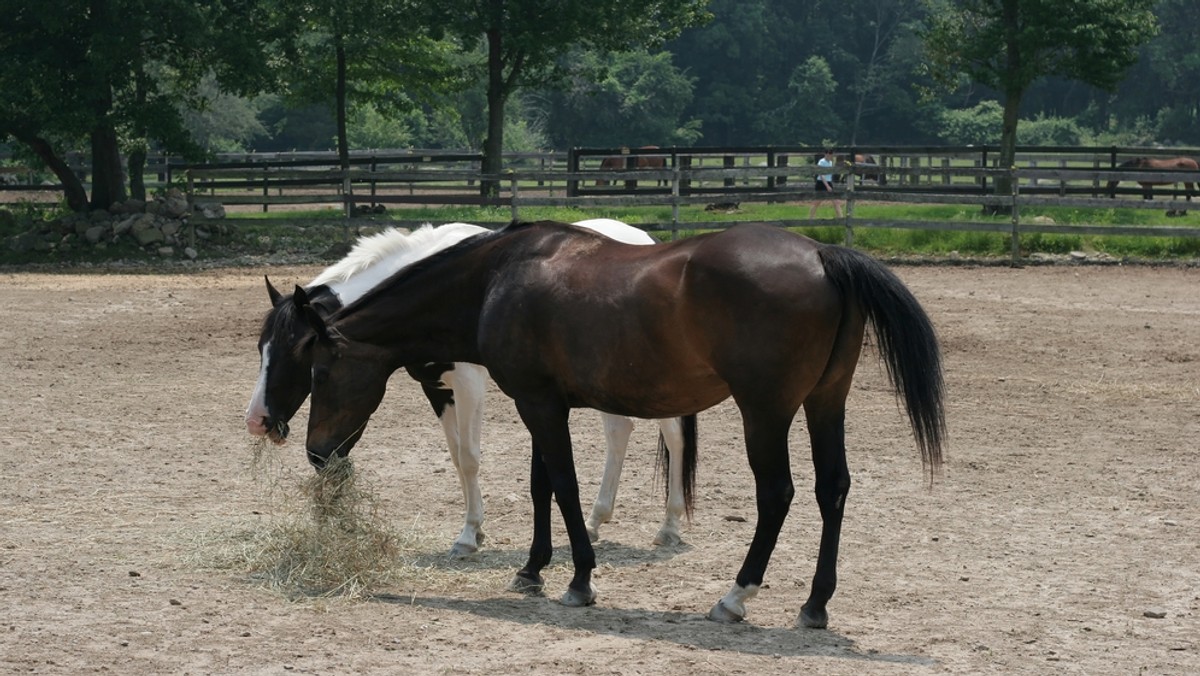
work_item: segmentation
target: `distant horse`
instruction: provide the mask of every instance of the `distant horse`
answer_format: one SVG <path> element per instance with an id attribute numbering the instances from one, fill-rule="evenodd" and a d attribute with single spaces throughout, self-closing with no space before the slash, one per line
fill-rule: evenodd
<path id="1" fill-rule="evenodd" d="M 659 155 L 644 155 L 638 154 L 635 159 L 636 169 L 643 169 L 660 170 L 666 168 L 666 157 Z M 620 171 L 627 168 L 627 156 L 610 156 L 603 159 L 600 165 L 600 170 Z M 600 187 L 609 185 L 609 180 L 601 178 L 596 181 L 596 186 Z M 650 145 L 637 148 L 641 150 L 658 150 L 659 146 Z M 666 185 L 667 181 L 658 178 L 656 185 Z"/>
<path id="2" fill-rule="evenodd" d="M 1184 157 L 1168 158 L 1141 157 L 1129 160 L 1118 165 L 1117 169 L 1159 169 L 1195 172 L 1200 171 L 1200 166 L 1195 159 Z M 1138 183 L 1142 186 L 1144 198 L 1148 200 L 1153 198 L 1152 187 L 1156 185 L 1174 185 L 1180 182 L 1169 180 L 1165 177 L 1161 180 L 1139 180 Z M 1191 181 L 1184 181 L 1186 200 L 1190 203 L 1195 184 Z M 1107 188 L 1111 198 L 1116 198 L 1116 189 L 1120 181 L 1114 179 L 1109 181 Z"/>
<path id="3" fill-rule="evenodd" d="M 854 154 L 852 163 L 848 154 L 834 155 L 834 166 L 849 168 L 852 164 L 864 168 L 881 168 L 881 166 L 873 155 L 867 154 Z M 863 173 L 858 175 L 861 180 L 870 180 L 875 182 L 879 185 L 887 185 L 886 174 L 881 172 Z M 846 176 L 842 174 L 834 174 L 834 181 L 840 183 L 846 181 Z M 814 163 L 824 155 L 819 154 L 814 156 Z"/>
<path id="4" fill-rule="evenodd" d="M 458 557 L 474 552 L 482 542 L 483 501 L 478 479 L 481 453 L 480 435 L 487 370 L 473 363 L 406 363 L 408 374 L 418 381 L 442 424 L 454 466 L 458 472 L 466 504 L 465 524 L 450 553 Z M 267 288 L 272 306 L 264 322 L 259 343 L 261 359 L 259 378 L 245 417 L 248 432 L 283 443 L 288 433 L 288 423 L 311 390 L 310 361 L 295 349 L 312 331 L 298 315 L 291 297 L 280 294 L 267 280 Z M 373 287 L 415 260 L 489 230 L 460 222 L 436 228 L 423 228 L 410 236 L 392 229 L 361 240 L 342 261 L 328 268 L 304 288 L 311 307 L 325 316 L 370 292 Z M 669 452 L 666 517 L 653 542 L 664 545 L 679 543 L 681 522 L 689 503 L 696 465 L 695 418 L 660 420 L 660 453 Z M 611 518 L 624 457 L 633 425 L 627 417 L 602 414 L 607 442 L 607 459 L 600 491 L 587 524 L 590 538 L 599 539 L 599 527 Z M 656 241 L 640 229 L 609 219 L 594 219 L 578 225 L 630 244 L 652 244 Z M 318 468 L 325 463 L 322 457 L 309 456 Z"/>
<path id="5" fill-rule="evenodd" d="M 530 482 L 534 519 L 529 559 L 510 585 L 515 592 L 542 593 L 542 570 L 551 560 L 551 498 L 557 501 L 569 539 L 575 572 L 561 601 L 568 606 L 593 604 L 597 595 L 590 578 L 597 561 L 582 518 L 568 421 L 571 407 L 592 407 L 618 414 L 655 418 L 695 414 L 732 396 L 742 414 L 748 460 L 756 483 L 757 526 L 734 587 L 709 611 L 709 619 L 730 623 L 745 618 L 746 604 L 758 591 L 794 494 L 788 446 L 789 430 L 800 407 L 804 408 L 815 470 L 816 497 L 823 523 L 815 576 L 798 623 L 823 628 L 828 620 L 826 606 L 835 589 L 840 530 L 850 481 L 845 452 L 845 405 L 868 323 L 874 328 L 874 345 L 905 408 L 924 464 L 932 473 L 941 465 L 944 425 L 941 356 L 933 326 L 912 293 L 884 265 L 855 250 L 821 243 L 776 227 L 749 223 L 652 247 L 629 246 L 564 223 L 515 223 L 497 232 L 475 236 L 409 266 L 355 302 L 326 317 L 299 289 L 292 300 L 312 325 L 314 337 L 303 349 L 311 352 L 313 383 L 307 449 L 317 459 L 346 454 L 381 401 L 389 374 L 407 362 L 468 361 L 485 365 L 496 383 L 512 399 L 532 438 Z"/>

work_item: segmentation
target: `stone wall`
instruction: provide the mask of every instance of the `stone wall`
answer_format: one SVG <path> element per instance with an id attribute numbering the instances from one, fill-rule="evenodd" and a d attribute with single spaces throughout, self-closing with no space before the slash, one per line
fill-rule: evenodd
<path id="1" fill-rule="evenodd" d="M 224 218 L 224 207 L 217 203 L 198 203 L 190 205 L 183 191 L 173 188 L 150 201 L 130 200 L 112 205 L 109 209 L 74 213 L 40 224 L 30 230 L 8 238 L 6 245 L 17 252 L 38 251 L 50 252 L 89 247 L 101 249 L 126 241 L 133 243 L 149 252 L 165 257 L 184 257 L 195 259 L 198 255 L 197 247 L 212 236 L 211 220 Z"/>

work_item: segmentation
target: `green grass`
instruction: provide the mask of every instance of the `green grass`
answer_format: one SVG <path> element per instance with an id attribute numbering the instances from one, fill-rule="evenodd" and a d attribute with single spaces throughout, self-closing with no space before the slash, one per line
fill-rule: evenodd
<path id="1" fill-rule="evenodd" d="M 991 232 L 855 227 L 853 245 L 877 255 L 962 256 L 1006 258 L 1010 252 L 1009 216 L 987 216 L 975 205 L 925 205 L 861 202 L 855 204 L 855 218 L 888 221 L 927 221 L 993 223 L 1000 231 Z M 327 253 L 333 256 L 348 239 L 348 229 L 342 226 L 340 209 L 325 208 L 301 211 L 241 212 L 229 214 L 222 232 L 198 246 L 202 258 L 292 253 L 316 256 Z M 1021 236 L 1021 254 L 1064 254 L 1074 251 L 1103 252 L 1118 258 L 1169 260 L 1200 258 L 1200 238 L 1142 237 L 1028 233 Z M 126 242 L 103 249 L 77 244 L 47 252 L 14 252 L 8 245 L 9 237 L 29 229 L 34 219 L 42 217 L 31 208 L 16 209 L 13 219 L 0 219 L 0 264 L 56 263 L 94 263 L 118 259 L 152 262 L 158 257 Z M 1066 208 L 1022 209 L 1021 218 L 1024 223 L 1042 215 L 1059 224 L 1115 225 L 1200 226 L 1200 205 L 1185 217 L 1169 218 L 1162 211 L 1112 207 L 1098 209 Z M 705 211 L 703 205 L 680 207 L 680 237 L 707 231 L 687 224 L 747 221 L 807 221 L 808 203 L 766 204 L 746 203 L 735 213 Z M 550 219 L 569 222 L 592 218 L 612 218 L 637 225 L 669 224 L 673 216 L 670 206 L 584 209 L 549 207 L 522 208 L 519 215 L 526 220 Z M 505 223 L 512 217 L 509 207 L 452 206 L 448 207 L 395 208 L 371 220 L 381 228 L 394 220 L 445 222 Z M 791 228 L 823 242 L 840 243 L 845 240 L 845 228 L 831 222 L 834 216 L 831 206 L 823 204 L 817 215 L 824 223 Z M 666 239 L 670 234 L 656 231 L 655 236 Z"/>

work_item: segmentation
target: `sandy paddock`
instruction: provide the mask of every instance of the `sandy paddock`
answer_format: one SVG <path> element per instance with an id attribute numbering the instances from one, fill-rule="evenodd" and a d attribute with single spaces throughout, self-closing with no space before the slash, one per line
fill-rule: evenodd
<path id="1" fill-rule="evenodd" d="M 711 604 L 727 591 L 752 533 L 754 514 L 737 410 L 726 404 L 702 414 L 698 506 L 681 547 L 661 551 L 649 545 L 663 512 L 652 459 L 656 426 L 637 426 L 613 523 L 603 530 L 596 607 L 569 610 L 553 601 L 569 578 L 565 548 L 548 571 L 549 599 L 521 598 L 503 590 L 529 544 L 528 439 L 510 403 L 497 393 L 489 401 L 484 432 L 488 547 L 469 561 L 454 564 L 442 556 L 461 523 L 461 497 L 439 430 L 415 384 L 400 374 L 354 455 L 358 469 L 376 488 L 385 514 L 418 544 L 408 577 L 373 600 L 287 598 L 238 569 L 219 565 L 211 548 L 280 516 L 270 490 L 253 471 L 241 416 L 257 370 L 255 340 L 266 301 L 260 267 L 156 275 L 0 272 L 3 422 L 0 431 L 0 673 L 35 673 L 760 674 L 1200 673 L 1200 269 L 1055 265 L 1051 267 L 902 267 L 897 270 L 926 306 L 942 336 L 947 363 L 950 442 L 944 474 L 928 489 L 912 442 L 875 358 L 864 359 L 850 399 L 848 442 L 852 476 L 837 592 L 827 632 L 793 628 L 813 571 L 819 527 L 802 420 L 794 427 L 793 473 L 799 490 L 762 590 L 743 625 L 721 626 L 702 619 Z M 597 416 L 580 410 L 573 419 L 584 496 L 595 496 L 602 458 Z M 296 438 L 276 455 L 284 475 L 305 476 L 300 422 Z M 270 268 L 281 284 L 308 281 L 316 267 Z"/>

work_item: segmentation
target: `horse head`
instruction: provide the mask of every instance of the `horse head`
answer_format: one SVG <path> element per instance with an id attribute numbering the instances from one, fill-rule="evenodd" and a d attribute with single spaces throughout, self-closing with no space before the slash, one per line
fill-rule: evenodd
<path id="1" fill-rule="evenodd" d="M 249 433 L 256 436 L 264 436 L 279 444 L 285 443 L 289 431 L 288 422 L 300 407 L 310 390 L 310 361 L 307 354 L 298 348 L 306 337 L 312 334 L 308 324 L 300 319 L 292 297 L 283 295 L 265 279 L 271 307 L 264 320 L 258 344 L 260 355 L 259 377 L 246 412 L 245 422 Z"/>
<path id="2" fill-rule="evenodd" d="M 347 339 L 328 323 L 324 314 L 298 289 L 293 298 L 293 306 L 311 330 L 300 350 L 309 357 L 311 365 L 311 402 L 306 446 L 309 462 L 321 470 L 334 457 L 345 457 L 360 438 L 370 417 L 382 401 L 388 379 L 395 369 L 384 367 L 393 360 L 381 347 Z"/>

